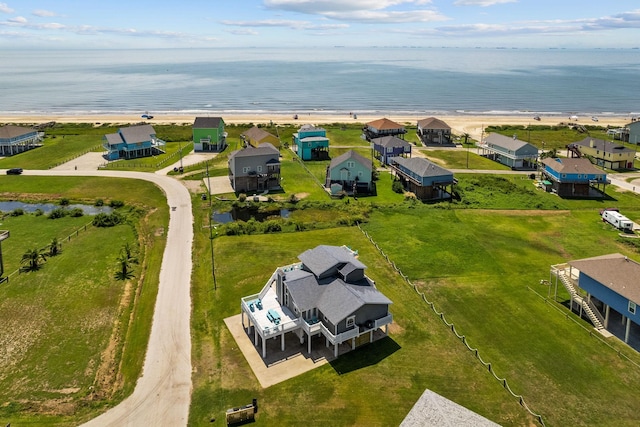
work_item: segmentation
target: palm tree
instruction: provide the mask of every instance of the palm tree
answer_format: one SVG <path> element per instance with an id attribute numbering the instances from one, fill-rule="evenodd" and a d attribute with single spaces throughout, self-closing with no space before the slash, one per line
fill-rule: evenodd
<path id="1" fill-rule="evenodd" d="M 131 264 L 137 264 L 139 263 L 138 258 L 136 251 L 132 248 L 128 241 L 127 243 L 126 243 L 122 246 L 121 250 L 121 254 L 123 254 L 128 259 Z"/>
<path id="2" fill-rule="evenodd" d="M 117 258 L 117 263 L 119 267 L 118 271 L 115 274 L 115 278 L 119 280 L 126 280 L 134 277 L 131 266 L 131 262 L 129 258 L 123 250 Z"/>
<path id="3" fill-rule="evenodd" d="M 45 249 L 32 249 L 26 251 L 23 255 L 21 259 L 21 265 L 22 263 L 21 271 L 35 271 L 39 269 L 42 263 L 46 261 Z"/>
<path id="4" fill-rule="evenodd" d="M 51 257 L 55 256 L 61 253 L 61 245 L 57 238 L 55 236 L 51 241 L 48 247 L 48 256 Z"/>

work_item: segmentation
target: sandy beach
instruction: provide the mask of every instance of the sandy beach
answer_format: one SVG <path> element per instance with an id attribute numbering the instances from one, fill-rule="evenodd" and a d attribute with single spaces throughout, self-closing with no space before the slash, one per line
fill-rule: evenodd
<path id="1" fill-rule="evenodd" d="M 226 124 L 266 124 L 272 122 L 276 124 L 308 124 L 321 125 L 331 123 L 366 123 L 384 117 L 404 125 L 415 125 L 417 121 L 429 117 L 420 115 L 386 116 L 367 116 L 358 114 L 356 119 L 352 115 L 300 114 L 296 120 L 293 114 L 235 114 L 221 115 Z M 145 120 L 136 115 L 105 115 L 101 114 L 89 115 L 21 115 L 17 114 L 0 116 L 0 124 L 36 124 L 54 121 L 60 123 L 129 124 L 138 123 L 144 121 L 151 124 L 184 124 L 193 123 L 196 114 L 167 114 L 154 114 L 154 118 L 150 120 Z M 492 125 L 556 125 L 562 122 L 566 123 L 570 121 L 569 117 L 559 116 L 540 116 L 540 121 L 534 120 L 534 115 L 529 116 L 519 115 L 461 115 L 435 116 L 450 126 L 454 134 L 462 134 L 467 133 L 475 139 L 479 139 L 482 133 L 482 129 Z M 578 116 L 578 121 L 573 123 L 614 127 L 621 127 L 631 122 L 631 116 L 625 115 L 600 117 L 597 123 L 587 116 Z M 209 116 L 217 116 L 214 112 Z"/>

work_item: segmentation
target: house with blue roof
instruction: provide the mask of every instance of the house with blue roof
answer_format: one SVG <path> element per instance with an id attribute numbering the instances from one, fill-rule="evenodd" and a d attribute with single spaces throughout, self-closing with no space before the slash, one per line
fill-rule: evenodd
<path id="1" fill-rule="evenodd" d="M 408 158 L 396 157 L 391 160 L 390 166 L 397 179 L 401 181 L 406 190 L 414 193 L 418 199 L 425 201 L 432 201 L 446 199 L 450 198 L 456 181 L 452 172 L 424 158 Z M 447 186 L 451 189 L 447 192 Z"/>
<path id="2" fill-rule="evenodd" d="M 538 157 L 538 148 L 532 144 L 519 140 L 516 136 L 510 137 L 495 133 L 490 133 L 484 140 L 480 146 L 482 153 L 481 155 L 510 167 L 515 170 L 535 170 Z"/>
<path id="3" fill-rule="evenodd" d="M 555 192 L 561 197 L 589 197 L 600 198 L 604 197 L 607 183 L 609 183 L 605 172 L 597 168 L 586 158 L 546 158 L 541 161 L 543 167 L 542 174 L 544 183 L 548 190 Z"/>
<path id="4" fill-rule="evenodd" d="M 10 156 L 24 152 L 34 148 L 42 146 L 42 141 L 45 134 L 36 130 L 36 129 L 12 125 L 6 125 L 1 127 L 0 128 L 0 156 Z"/>
<path id="5" fill-rule="evenodd" d="M 314 338 L 324 337 L 319 344 L 333 347 L 336 358 L 342 345 L 346 351 L 374 340 L 374 332 L 384 329 L 384 335 L 388 334 L 388 325 L 392 323 L 393 317 L 389 312 L 390 300 L 376 288 L 374 281 L 365 274 L 366 266 L 357 258 L 357 252 L 343 246 L 320 245 L 299 255 L 299 263 L 277 268 L 260 292 L 241 299 L 242 324 L 249 336 L 253 336 L 255 346 L 262 345 L 262 357 L 266 359 L 266 340 L 280 338 L 281 350 L 285 351 L 285 334 L 295 334 L 301 344 L 307 343 L 307 353 L 311 355 Z"/>
<path id="6" fill-rule="evenodd" d="M 412 148 L 410 143 L 396 136 L 386 136 L 372 139 L 372 142 L 375 155 L 383 165 L 389 164 L 390 159 L 394 157 L 411 157 L 411 152 Z"/>
<path id="7" fill-rule="evenodd" d="M 118 129 L 117 133 L 103 135 L 103 146 L 106 152 L 104 157 L 108 160 L 131 159 L 163 154 L 166 142 L 158 138 L 155 131 L 151 125 L 143 124 Z"/>
<path id="8" fill-rule="evenodd" d="M 325 187 L 330 188 L 331 194 L 336 194 L 342 191 L 352 194 L 368 194 L 372 192 L 373 188 L 372 175 L 373 167 L 373 163 L 371 159 L 366 158 L 353 150 L 350 150 L 331 160 L 327 168 L 326 180 Z"/>
<path id="9" fill-rule="evenodd" d="M 314 126 L 310 124 L 305 124 L 297 132 L 293 134 L 293 146 L 301 160 L 325 160 L 329 158 L 329 140 L 326 135 L 326 130 L 322 128 Z"/>

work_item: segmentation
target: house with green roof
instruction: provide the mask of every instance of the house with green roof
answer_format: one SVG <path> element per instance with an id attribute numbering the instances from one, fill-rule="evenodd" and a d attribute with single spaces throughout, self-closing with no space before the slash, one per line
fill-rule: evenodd
<path id="1" fill-rule="evenodd" d="M 267 356 L 266 342 L 270 339 L 280 339 L 281 351 L 285 351 L 285 334 L 294 334 L 302 345 L 306 342 L 307 353 L 311 355 L 313 342 L 321 337 L 325 339 L 314 345 L 333 346 L 334 357 L 338 356 L 340 347 L 347 351 L 374 340 L 374 333 L 381 329 L 385 337 L 394 317 L 388 311 L 392 302 L 376 288 L 375 282 L 365 274 L 366 266 L 357 258 L 357 252 L 343 246 L 320 245 L 304 252 L 298 256 L 299 263 L 278 267 L 268 280 L 260 292 L 241 299 L 241 309 L 242 325 L 248 335 L 253 338 L 255 347 L 261 346 L 263 359 Z"/>
<path id="2" fill-rule="evenodd" d="M 224 129 L 225 125 L 224 120 L 220 117 L 196 117 L 192 127 L 194 147 L 194 151 L 199 152 L 218 152 L 223 151 L 226 146 L 226 140 L 227 134 Z"/>

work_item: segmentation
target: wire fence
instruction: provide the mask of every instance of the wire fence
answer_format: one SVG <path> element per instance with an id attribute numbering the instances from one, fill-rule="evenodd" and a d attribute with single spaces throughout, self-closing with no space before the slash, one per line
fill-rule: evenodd
<path id="1" fill-rule="evenodd" d="M 412 283 L 407 275 L 405 275 L 389 257 L 384 252 L 369 234 L 361 228 L 359 222 L 357 225 L 360 230 L 393 268 L 403 279 L 408 285 L 412 287 L 421 298 L 466 347 L 494 377 L 513 397 L 517 399 L 522 407 L 530 414 L 543 426 L 545 425 L 542 415 L 533 412 L 526 403 L 523 396 L 515 393 L 511 388 L 506 378 L 503 378 L 497 375 L 491 363 L 486 361 L 482 358 L 478 349 L 471 346 L 468 341 L 465 335 L 459 334 L 455 327 L 454 322 L 447 322 L 444 312 L 438 311 L 434 303 L 428 300 L 425 294 L 419 290 L 418 286 Z"/>
<path id="2" fill-rule="evenodd" d="M 79 236 L 80 232 L 87 231 L 87 227 L 92 225 L 92 221 L 77 229 L 73 232 L 67 236 L 62 239 L 58 240 L 58 244 L 61 251 L 64 242 L 71 242 L 72 238 Z M 3 280 L 8 282 L 11 277 L 22 272 L 22 268 L 19 268 L 14 271 L 1 279 L 0 284 Z M 39 249 L 39 253 L 46 250 L 51 246 L 50 244 L 44 246 Z"/>

